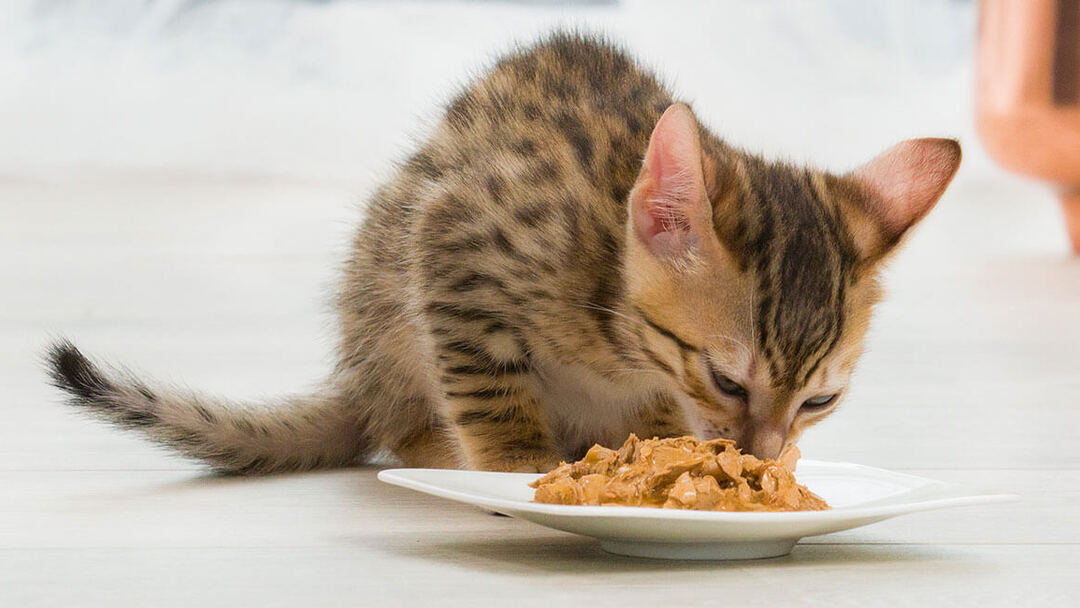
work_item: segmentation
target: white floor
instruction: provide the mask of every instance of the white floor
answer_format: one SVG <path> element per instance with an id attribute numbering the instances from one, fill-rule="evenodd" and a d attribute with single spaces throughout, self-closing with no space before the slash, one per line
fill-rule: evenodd
<path id="1" fill-rule="evenodd" d="M 258 479 L 221 479 L 118 431 L 84 420 L 61 406 L 35 360 L 49 335 L 69 335 L 89 352 L 123 362 L 159 378 L 242 397 L 293 390 L 318 378 L 328 361 L 329 328 L 318 294 L 328 291 L 363 185 L 171 173 L 117 172 L 0 181 L 0 364 L 4 421 L 0 428 L 0 606 L 100 605 L 209 606 L 465 603 L 479 595 L 513 597 L 513 605 L 545 605 L 570 596 L 604 606 L 641 600 L 690 602 L 730 597 L 745 605 L 876 603 L 1064 605 L 1080 588 L 1074 573 L 1080 558 L 1080 317 L 1080 261 L 1067 257 L 1053 200 L 1042 188 L 1005 177 L 963 181 L 947 196 L 893 267 L 889 291 L 848 405 L 802 442 L 807 457 L 852 461 L 1020 492 L 1023 503 L 914 515 L 859 530 L 805 540 L 790 557 L 760 562 L 717 564 L 655 562 L 608 556 L 592 542 L 379 484 L 372 468 Z"/>
<path id="2" fill-rule="evenodd" d="M 999 172 L 979 149 L 970 116 L 972 4 L 952 1 L 771 3 L 703 0 L 598 2 L 575 8 L 557 3 L 435 2 L 168 1 L 147 3 L 20 0 L 0 18 L 0 260 L 0 606 L 206 606 L 477 605 L 477 598 L 503 597 L 513 606 L 582 602 L 613 605 L 1073 605 L 1080 582 L 1080 261 L 1069 255 L 1050 191 Z M 652 562 L 604 555 L 593 542 L 380 484 L 373 468 L 245 480 L 216 478 L 121 432 L 84 420 L 60 404 L 37 360 L 50 336 L 67 335 L 91 354 L 128 365 L 154 377 L 240 398 L 294 391 L 317 380 L 330 364 L 331 325 L 324 305 L 361 202 L 420 128 L 415 115 L 431 115 L 453 86 L 511 39 L 530 39 L 556 22 L 604 29 L 639 51 L 674 81 L 708 123 L 738 143 L 842 168 L 908 135 L 956 135 L 964 141 L 966 161 L 957 183 L 896 261 L 852 395 L 844 408 L 801 443 L 806 457 L 857 462 L 1021 493 L 1022 503 L 914 515 L 845 533 L 807 539 L 786 559 L 724 564 Z"/>

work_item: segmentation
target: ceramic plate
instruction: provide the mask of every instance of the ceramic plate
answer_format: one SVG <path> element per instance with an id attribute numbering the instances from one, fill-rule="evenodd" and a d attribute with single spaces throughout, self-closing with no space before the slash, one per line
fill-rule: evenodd
<path id="1" fill-rule="evenodd" d="M 833 508 L 827 511 L 785 512 L 708 512 L 636 507 L 551 505 L 532 502 L 533 490 L 527 484 L 540 476 L 534 474 L 425 469 L 392 469 L 380 471 L 378 478 L 384 482 L 476 506 L 560 530 L 596 538 L 607 552 L 643 557 L 678 559 L 747 559 L 786 555 L 802 537 L 825 534 L 858 527 L 907 513 L 950 507 L 1019 500 L 1017 495 L 991 493 L 911 475 L 847 463 L 801 460 L 798 466 L 797 479 L 827 501 Z"/>

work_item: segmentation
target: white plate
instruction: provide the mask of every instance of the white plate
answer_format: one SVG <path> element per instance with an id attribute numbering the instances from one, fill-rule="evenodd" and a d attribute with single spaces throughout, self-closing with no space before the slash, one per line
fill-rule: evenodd
<path id="1" fill-rule="evenodd" d="M 829 511 L 780 512 L 713 512 L 634 507 L 549 505 L 532 502 L 533 490 L 527 484 L 540 476 L 534 474 L 425 469 L 392 469 L 380 471 L 378 478 L 384 482 L 480 507 L 556 529 L 597 538 L 605 551 L 632 556 L 674 559 L 743 559 L 785 556 L 802 537 L 830 533 L 865 525 L 903 514 L 940 508 L 1019 500 L 1017 495 L 980 492 L 954 484 L 854 464 L 803 460 L 798 465 L 797 479 L 832 505 Z"/>

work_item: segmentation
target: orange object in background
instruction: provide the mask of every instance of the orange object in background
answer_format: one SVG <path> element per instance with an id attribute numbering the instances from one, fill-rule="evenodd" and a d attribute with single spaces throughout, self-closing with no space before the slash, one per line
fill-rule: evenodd
<path id="1" fill-rule="evenodd" d="M 1080 0 L 981 0 L 980 5 L 976 65 L 976 108 L 978 132 L 991 156 L 1006 168 L 1054 182 L 1059 189 L 1067 227 L 1075 252 L 1080 253 Z"/>

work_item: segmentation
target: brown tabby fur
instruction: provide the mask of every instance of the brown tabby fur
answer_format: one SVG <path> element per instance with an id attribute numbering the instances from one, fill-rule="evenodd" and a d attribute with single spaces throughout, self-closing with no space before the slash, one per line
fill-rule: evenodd
<path id="1" fill-rule="evenodd" d="M 704 190 L 698 202 L 690 195 L 660 218 L 663 228 L 696 239 L 685 255 L 657 255 L 630 216 L 630 208 L 650 210 L 665 169 L 643 169 L 654 127 L 675 101 L 665 87 L 622 52 L 601 41 L 557 33 L 538 45 L 509 55 L 449 104 L 445 117 L 426 142 L 375 195 L 355 241 L 337 302 L 341 325 L 338 365 L 324 387 L 310 395 L 288 399 L 275 407 L 234 404 L 147 387 L 136 380 L 100 371 L 66 341 L 50 351 L 54 382 L 69 392 L 73 403 L 228 472 L 257 473 L 349 464 L 384 448 L 412 466 L 543 472 L 597 442 L 615 446 L 631 432 L 644 437 L 691 434 L 730 437 L 758 455 L 773 456 L 836 407 L 800 407 L 807 398 L 843 391 L 858 358 L 877 290 L 877 264 L 940 195 L 960 159 L 955 141 L 919 140 L 914 170 L 909 155 L 881 162 L 934 178 L 910 207 L 897 207 L 886 195 L 899 187 L 879 169 L 839 176 L 765 160 L 730 147 L 701 127 L 684 142 Z M 743 398 L 718 391 L 711 369 L 737 382 L 747 391 Z M 686 106 L 673 106 L 671 124 L 693 124 Z"/>

